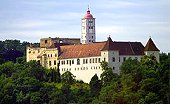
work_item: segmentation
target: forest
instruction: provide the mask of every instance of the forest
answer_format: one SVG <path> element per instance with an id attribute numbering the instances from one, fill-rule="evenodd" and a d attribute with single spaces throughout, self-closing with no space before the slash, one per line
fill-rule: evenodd
<path id="1" fill-rule="evenodd" d="M 63 104 L 170 104 L 170 53 L 160 53 L 160 63 L 157 62 L 154 56 L 145 56 L 139 61 L 130 58 L 123 62 L 120 75 L 113 73 L 111 68 L 108 66 L 107 62 L 101 62 L 101 65 L 103 72 L 100 77 L 100 78 L 96 75 L 93 76 L 89 84 L 84 82 L 80 80 L 75 80 L 75 76 L 70 72 L 68 71 L 61 75 L 58 69 L 47 69 L 41 66 L 38 62 L 34 61 L 26 62 L 25 59 L 25 51 L 26 45 L 31 44 L 27 42 L 22 42 L 22 43 L 18 40 L 6 40 L 4 41 L 0 41 L 0 104 Z M 33 44 L 38 45 L 38 42 Z"/>

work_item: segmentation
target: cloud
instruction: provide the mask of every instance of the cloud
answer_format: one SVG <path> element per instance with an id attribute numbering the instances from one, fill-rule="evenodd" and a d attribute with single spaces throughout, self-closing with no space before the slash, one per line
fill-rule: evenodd
<path id="1" fill-rule="evenodd" d="M 164 45 L 169 43 L 169 39 L 170 29 L 170 1 L 168 0 L 116 0 L 96 0 L 86 1 L 74 0 L 72 1 L 60 0 L 2 0 L 0 4 L 0 39 L 17 39 L 33 41 L 39 41 L 40 38 L 49 37 L 81 37 L 81 19 L 86 12 L 88 3 L 90 7 L 91 12 L 96 19 L 96 27 L 97 39 L 102 41 L 106 39 L 110 34 L 113 40 L 136 41 L 141 41 L 145 43 L 150 35 L 154 36 L 156 42 L 158 42 L 158 46 L 161 47 L 161 50 L 167 50 Z M 167 48 L 170 49 L 170 47 Z"/>

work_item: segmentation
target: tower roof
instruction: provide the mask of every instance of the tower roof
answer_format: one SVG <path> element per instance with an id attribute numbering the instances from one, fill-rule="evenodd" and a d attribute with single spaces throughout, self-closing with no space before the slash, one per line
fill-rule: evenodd
<path id="1" fill-rule="evenodd" d="M 144 49 L 144 51 L 159 51 L 159 50 L 154 43 L 150 37 Z"/>
<path id="2" fill-rule="evenodd" d="M 119 55 L 143 55 L 144 54 L 143 49 L 144 51 L 144 46 L 139 42 L 115 42 L 114 40 L 114 43 L 110 37 L 109 37 L 107 41 L 106 41 L 104 46 L 101 51 L 115 51 L 115 50 L 119 51 Z"/>
<path id="3" fill-rule="evenodd" d="M 108 39 L 106 42 L 106 43 L 103 48 L 102 51 L 109 50 L 118 50 L 115 46 L 111 38 L 109 36 Z"/>
<path id="4" fill-rule="evenodd" d="M 84 15 L 84 18 L 93 18 L 92 14 L 90 14 L 90 11 L 88 7 L 87 13 Z"/>

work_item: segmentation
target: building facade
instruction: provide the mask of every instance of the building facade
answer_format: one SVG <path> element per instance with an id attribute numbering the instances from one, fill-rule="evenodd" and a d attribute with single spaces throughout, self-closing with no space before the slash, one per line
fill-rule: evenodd
<path id="1" fill-rule="evenodd" d="M 69 38 L 44 38 L 40 40 L 40 47 L 36 47 L 28 46 L 26 50 L 27 52 L 26 51 L 27 62 L 31 60 L 35 60 L 39 62 L 42 66 L 48 68 L 48 69 L 53 68 L 59 68 L 61 74 L 62 74 L 67 71 L 69 71 L 75 76 L 77 80 L 82 80 L 87 83 L 89 83 L 92 77 L 96 74 L 97 74 L 99 78 L 102 73 L 102 68 L 101 70 L 100 62 L 104 61 L 108 62 L 109 67 L 112 68 L 113 72 L 119 74 L 120 72 L 120 67 L 123 62 L 127 59 L 129 58 L 136 59 L 140 61 L 142 56 L 147 55 L 153 55 L 155 56 L 157 61 L 159 62 L 159 50 L 154 43 L 151 38 L 149 39 L 147 43 L 144 48 L 141 42 L 124 42 L 112 41 L 111 37 L 108 37 L 107 41 L 101 42 L 95 42 L 96 37 L 95 36 L 95 20 L 91 14 L 90 15 L 90 10 L 88 9 L 87 13 L 82 20 L 82 26 L 86 27 L 81 30 L 85 32 L 83 32 L 81 38 L 82 44 L 79 43 L 81 39 Z M 88 29 L 92 29 L 93 29 L 92 33 L 88 31 L 92 31 Z M 90 25 L 89 24 L 89 20 L 94 22 L 90 22 Z M 89 26 L 90 26 L 94 27 L 93 28 L 89 28 Z"/>

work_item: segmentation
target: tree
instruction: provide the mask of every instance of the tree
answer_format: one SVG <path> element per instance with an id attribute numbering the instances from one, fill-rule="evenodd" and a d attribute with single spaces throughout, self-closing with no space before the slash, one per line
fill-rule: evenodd
<path id="1" fill-rule="evenodd" d="M 45 79 L 45 68 L 42 67 L 37 61 L 33 60 L 34 61 L 30 61 L 24 64 L 24 69 L 26 70 L 23 71 L 23 75 L 26 76 L 31 77 L 29 76 L 33 77 L 32 76 L 39 80 L 40 81 L 44 81 Z"/>
<path id="2" fill-rule="evenodd" d="M 129 58 L 127 60 L 122 63 L 121 68 L 121 75 L 127 74 L 130 75 L 128 74 L 133 75 L 131 76 L 135 79 L 132 80 L 136 82 L 134 83 L 139 83 L 142 79 L 142 72 L 143 74 L 142 70 L 144 70 L 144 68 L 138 60 Z"/>
<path id="3" fill-rule="evenodd" d="M 139 100 L 139 104 L 165 104 L 163 102 L 156 93 L 153 93 L 152 92 L 148 93 L 145 97 L 145 98 Z"/>
<path id="4" fill-rule="evenodd" d="M 63 83 L 70 84 L 71 84 L 75 81 L 75 77 L 71 72 L 67 71 L 66 72 L 62 74 L 61 78 Z"/>
<path id="5" fill-rule="evenodd" d="M 0 66 L 0 75 L 4 74 L 6 77 L 11 77 L 12 75 L 16 70 L 15 69 L 14 70 L 15 66 L 13 62 L 7 62 L 1 65 Z"/>
<path id="6" fill-rule="evenodd" d="M 118 77 L 119 76 L 115 73 L 113 73 L 112 69 L 109 67 L 107 62 L 103 61 L 101 63 L 101 67 L 103 71 L 103 72 L 100 77 L 103 85 L 106 86 L 104 85 L 110 84 L 110 83 L 114 78 L 116 80 Z"/>
<path id="7" fill-rule="evenodd" d="M 98 78 L 97 74 L 95 74 L 91 79 L 90 83 L 88 84 L 90 84 L 90 88 L 92 96 L 98 96 L 98 95 L 100 91 L 102 86 L 101 82 Z"/>
<path id="8" fill-rule="evenodd" d="M 11 61 L 16 62 L 16 58 L 24 56 L 23 55 L 23 53 L 19 51 L 14 49 L 10 49 L 10 50 L 5 51 L 3 55 L 4 60 L 7 61 Z"/>

